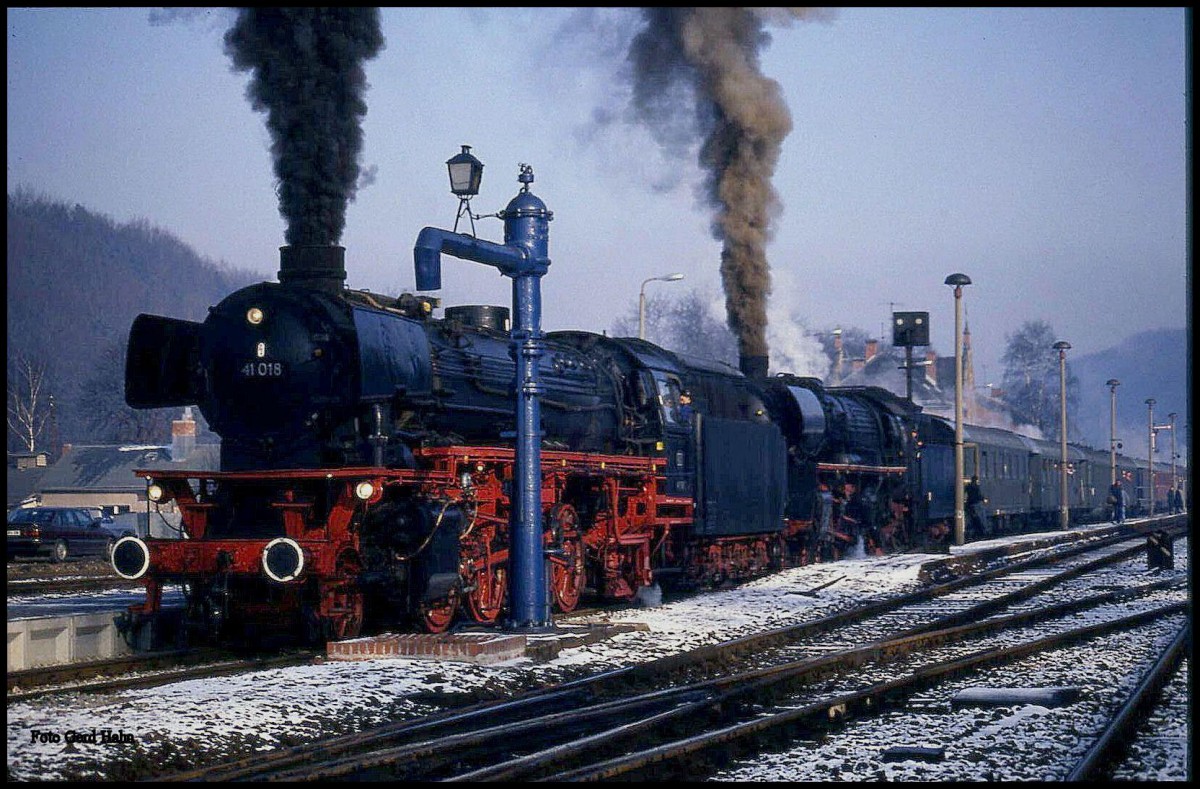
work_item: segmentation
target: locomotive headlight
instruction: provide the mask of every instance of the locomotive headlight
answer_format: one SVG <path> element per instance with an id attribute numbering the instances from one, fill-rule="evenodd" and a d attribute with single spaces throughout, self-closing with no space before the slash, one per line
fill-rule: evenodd
<path id="1" fill-rule="evenodd" d="M 117 541 L 113 547 L 110 558 L 111 564 L 119 576 L 131 580 L 136 580 L 146 573 L 150 564 L 150 559 L 148 547 L 141 539 L 131 536 L 126 536 Z"/>
<path id="2" fill-rule="evenodd" d="M 361 501 L 367 501 L 371 499 L 375 492 L 374 485 L 368 481 L 359 482 L 355 489 L 355 494 Z"/>
<path id="3" fill-rule="evenodd" d="M 158 502 L 164 498 L 165 492 L 161 486 L 157 484 L 150 484 L 147 489 L 147 496 L 151 501 Z"/>
<path id="4" fill-rule="evenodd" d="M 246 318 L 247 322 L 253 325 L 257 325 L 261 324 L 264 318 L 264 313 L 259 307 L 252 307 L 247 311 Z"/>
<path id="5" fill-rule="evenodd" d="M 277 538 L 270 541 L 264 548 L 262 552 L 262 564 L 264 572 L 270 579 L 281 583 L 293 580 L 302 573 L 304 566 L 304 556 L 303 549 L 293 540 L 289 538 Z"/>

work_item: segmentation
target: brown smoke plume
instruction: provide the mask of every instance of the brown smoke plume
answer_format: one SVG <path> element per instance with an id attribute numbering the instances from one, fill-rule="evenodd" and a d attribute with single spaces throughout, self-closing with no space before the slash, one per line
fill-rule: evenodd
<path id="1" fill-rule="evenodd" d="M 367 110 L 364 95 L 367 84 L 363 64 L 384 48 L 379 9 L 354 7 L 243 8 L 225 37 L 226 51 L 238 71 L 253 71 L 247 94 L 255 110 L 267 112 L 281 213 L 287 224 L 285 238 L 289 245 L 330 245 L 338 243 L 344 230 L 346 205 L 356 194 L 362 138 L 361 121 Z"/>
<path id="2" fill-rule="evenodd" d="M 665 148 L 678 150 L 682 143 L 679 111 L 690 105 L 696 114 L 682 135 L 698 134 L 702 141 L 699 160 L 706 173 L 706 190 L 715 212 L 711 231 L 723 244 L 721 267 L 728 323 L 738 342 L 739 356 L 767 357 L 767 301 L 771 287 L 765 248 L 781 206 L 771 181 L 784 139 L 793 126 L 778 83 L 764 76 L 759 70 L 759 52 L 770 39 L 764 28 L 766 22 L 789 24 L 793 19 L 828 16 L 825 11 L 797 8 L 642 8 L 646 26 L 632 42 L 628 56 L 632 67 L 634 111 Z M 689 91 L 695 101 L 684 101 Z"/>

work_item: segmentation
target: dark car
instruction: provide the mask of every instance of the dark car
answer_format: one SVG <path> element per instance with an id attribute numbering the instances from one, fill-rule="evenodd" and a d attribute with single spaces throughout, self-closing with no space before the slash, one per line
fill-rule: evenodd
<path id="1" fill-rule="evenodd" d="M 9 513 L 7 521 L 7 558 L 48 556 L 52 562 L 61 562 L 69 558 L 88 556 L 106 557 L 118 536 L 85 508 L 61 507 L 18 508 Z"/>

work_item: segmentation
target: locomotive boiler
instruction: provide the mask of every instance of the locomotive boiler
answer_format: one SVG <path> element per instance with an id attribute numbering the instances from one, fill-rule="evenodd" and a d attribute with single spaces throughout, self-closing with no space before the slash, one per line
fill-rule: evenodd
<path id="1" fill-rule="evenodd" d="M 288 284 L 289 259 L 340 261 L 344 252 L 340 247 L 284 247 L 280 283 L 262 283 L 239 290 L 213 308 L 202 325 L 142 314 L 134 323 L 128 349 L 127 401 L 136 408 L 197 403 L 214 432 L 222 437 L 222 470 L 343 467 L 353 465 L 412 466 L 411 445 L 440 441 L 497 442 L 514 427 L 511 394 L 514 365 L 509 353 L 506 308 L 482 306 L 447 308 L 444 320 L 428 321 L 436 300 L 407 294 L 397 299 L 360 291 Z M 553 441 L 577 449 L 611 452 L 619 434 L 613 372 L 598 368 L 570 347 L 553 348 L 541 370 L 545 377 L 546 431 Z"/>

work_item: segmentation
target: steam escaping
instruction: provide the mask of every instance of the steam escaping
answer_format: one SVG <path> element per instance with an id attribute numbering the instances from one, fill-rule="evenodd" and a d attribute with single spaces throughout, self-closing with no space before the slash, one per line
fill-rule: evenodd
<path id="1" fill-rule="evenodd" d="M 819 340 L 804 324 L 798 316 L 785 313 L 782 307 L 778 308 L 772 305 L 768 312 L 771 323 L 766 333 L 772 350 L 770 361 L 770 373 L 786 372 L 801 376 L 807 376 L 826 379 L 830 371 L 830 363 Z"/>
<path id="2" fill-rule="evenodd" d="M 786 306 L 772 303 L 768 309 L 769 324 L 766 333 L 772 351 L 769 366 L 769 374 L 788 373 L 825 379 L 830 372 L 830 360 L 826 355 L 816 333 L 808 327 L 802 317 L 788 310 Z M 707 314 L 718 320 L 724 308 L 719 297 L 705 301 Z"/>
<path id="3" fill-rule="evenodd" d="M 246 94 L 255 110 L 267 112 L 281 214 L 287 225 L 285 237 L 289 245 L 334 245 L 340 240 L 344 228 L 346 204 L 354 198 L 360 176 L 358 160 L 362 145 L 361 120 L 366 113 L 364 63 L 384 47 L 378 8 L 303 8 L 243 8 L 225 36 L 225 46 L 236 70 L 253 72 Z"/>
<path id="4" fill-rule="evenodd" d="M 633 40 L 628 55 L 632 71 L 634 112 L 665 149 L 678 152 L 698 137 L 701 141 L 699 161 L 705 172 L 707 197 L 715 212 L 711 225 L 713 234 L 723 245 L 721 265 L 727 323 L 734 333 L 741 357 L 767 357 L 767 302 L 772 287 L 765 249 L 782 206 L 770 182 L 785 138 L 793 124 L 777 82 L 760 74 L 758 53 L 770 38 L 763 28 L 767 22 L 787 24 L 798 18 L 827 18 L 824 10 L 793 8 L 690 8 L 642 8 L 646 26 Z M 689 119 L 678 114 L 687 106 L 695 112 Z"/>
<path id="5" fill-rule="evenodd" d="M 772 299 L 768 311 L 768 322 L 767 337 L 771 351 L 769 372 L 773 374 L 781 372 L 826 379 L 831 370 L 831 360 L 826 354 L 818 331 L 810 327 L 805 319 L 796 308 L 797 299 L 789 295 L 803 292 L 791 270 L 785 267 L 776 270 L 772 276 L 774 292 L 786 294 L 782 299 Z"/>
<path id="6" fill-rule="evenodd" d="M 970 424 L 986 427 L 991 427 L 1005 430 L 1037 440 L 1046 440 L 1046 437 L 1036 425 L 1015 422 L 1010 413 L 976 406 L 970 410 Z M 949 414 L 947 418 L 952 418 L 954 414 Z"/>

